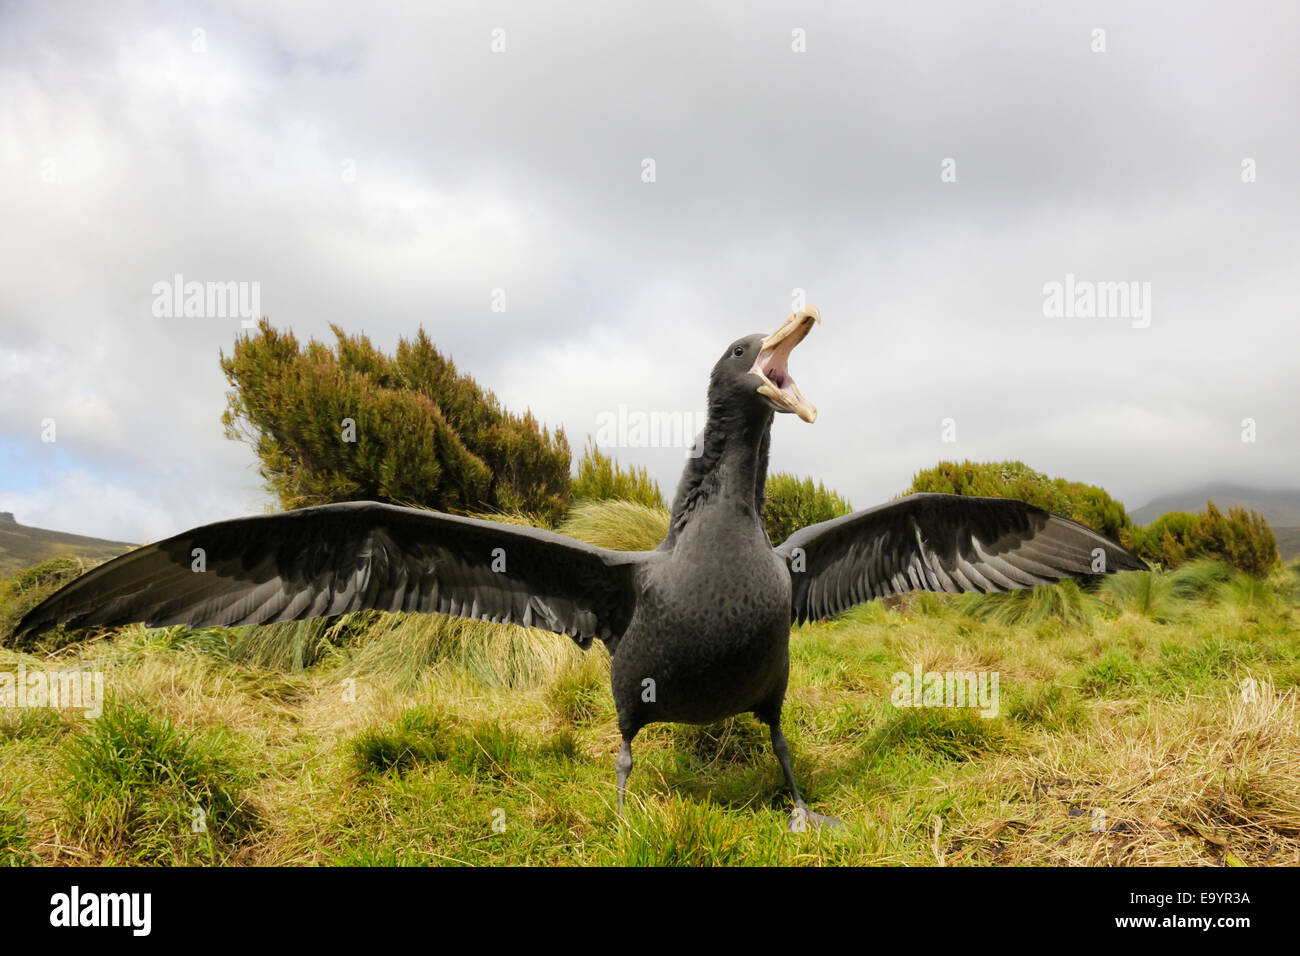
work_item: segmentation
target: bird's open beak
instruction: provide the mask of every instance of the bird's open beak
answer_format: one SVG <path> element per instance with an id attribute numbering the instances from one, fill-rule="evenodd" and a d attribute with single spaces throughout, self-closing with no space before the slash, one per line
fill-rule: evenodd
<path id="1" fill-rule="evenodd" d="M 764 379 L 756 391 L 773 402 L 780 411 L 794 413 L 808 423 L 815 422 L 817 409 L 802 396 L 788 370 L 789 353 L 809 334 L 813 325 L 821 321 L 819 310 L 811 305 L 804 310 L 794 313 L 774 332 L 762 341 L 759 355 L 750 371 Z"/>

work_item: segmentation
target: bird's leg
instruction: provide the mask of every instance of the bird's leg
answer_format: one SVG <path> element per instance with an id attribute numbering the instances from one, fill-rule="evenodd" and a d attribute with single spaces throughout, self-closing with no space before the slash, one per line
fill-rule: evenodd
<path id="1" fill-rule="evenodd" d="M 781 730 L 778 722 L 774 721 L 770 724 L 772 745 L 780 763 L 790 790 L 793 796 L 796 808 L 790 819 L 788 826 L 791 831 L 800 832 L 804 830 L 810 825 L 818 827 L 836 827 L 842 825 L 841 821 L 833 817 L 818 814 L 811 810 L 801 797 L 795 781 L 792 769 L 788 744 Z"/>
<path id="2" fill-rule="evenodd" d="M 633 761 L 631 749 L 631 737 L 623 736 L 621 745 L 616 762 L 617 778 L 619 815 L 622 816 L 627 778 L 633 766 Z"/>

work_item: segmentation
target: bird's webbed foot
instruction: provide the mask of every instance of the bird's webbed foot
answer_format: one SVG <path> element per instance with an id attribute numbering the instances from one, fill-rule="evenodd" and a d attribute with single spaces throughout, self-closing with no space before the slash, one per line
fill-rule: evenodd
<path id="1" fill-rule="evenodd" d="M 809 808 L 803 801 L 799 801 L 792 813 L 787 824 L 788 828 L 791 832 L 804 832 L 810 829 L 835 829 L 843 826 L 843 822 L 834 817 L 817 813 Z"/>

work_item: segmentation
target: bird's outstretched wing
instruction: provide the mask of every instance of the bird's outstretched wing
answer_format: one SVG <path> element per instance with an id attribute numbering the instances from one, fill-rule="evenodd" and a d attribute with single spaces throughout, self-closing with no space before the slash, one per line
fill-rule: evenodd
<path id="1" fill-rule="evenodd" d="M 538 627 L 571 636 L 585 648 L 593 638 L 618 638 L 630 620 L 635 600 L 635 570 L 645 554 L 606 551 L 552 532 L 373 502 L 349 502 L 210 524 L 128 553 L 76 579 L 31 610 L 13 631 L 15 643 L 61 625 L 73 629 L 141 622 L 151 625 L 232 626 L 329 616 L 365 609 L 431 612 Z"/>
<path id="2" fill-rule="evenodd" d="M 830 617 L 854 605 L 905 591 L 990 592 L 1053 583 L 1063 578 L 1089 576 L 1125 570 L 1146 570 L 1146 565 L 1135 554 L 1088 527 L 1017 500 L 941 494 L 914 494 L 885 504 L 799 529 L 777 548 L 790 566 L 793 589 L 793 616 L 798 621 Z"/>

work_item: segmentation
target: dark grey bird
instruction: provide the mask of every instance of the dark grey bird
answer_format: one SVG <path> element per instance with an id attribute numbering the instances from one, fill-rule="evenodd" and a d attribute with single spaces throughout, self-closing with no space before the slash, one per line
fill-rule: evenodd
<path id="1" fill-rule="evenodd" d="M 802 529 L 774 548 L 762 523 L 771 426 L 777 411 L 814 422 L 817 411 L 804 399 L 789 372 L 789 355 L 821 318 L 815 308 L 792 314 L 774 333 L 737 339 L 714 365 L 709 381 L 707 423 L 675 493 L 668 536 L 654 552 L 617 552 L 591 546 L 552 532 L 373 502 L 349 502 L 210 524 L 128 553 L 76 579 L 29 612 L 14 631 L 17 641 L 60 626 L 74 629 L 142 622 L 148 625 L 235 626 L 336 615 L 365 609 L 446 614 L 542 628 L 570 636 L 584 648 L 599 638 L 612 653 L 611 682 L 622 740 L 616 763 L 621 812 L 636 733 L 653 722 L 707 723 L 750 711 L 769 726 L 772 744 L 797 808 L 791 826 L 839 822 L 811 812 L 798 791 L 780 721 L 789 673 L 788 644 L 792 622 L 829 618 L 857 603 L 913 590 L 993 592 L 1146 567 L 1136 555 L 1084 525 L 1016 500 L 920 493 Z"/>

